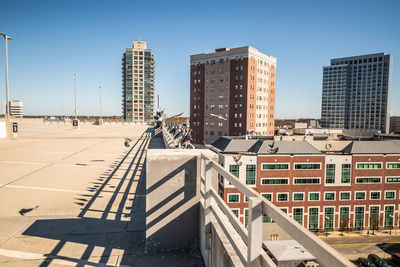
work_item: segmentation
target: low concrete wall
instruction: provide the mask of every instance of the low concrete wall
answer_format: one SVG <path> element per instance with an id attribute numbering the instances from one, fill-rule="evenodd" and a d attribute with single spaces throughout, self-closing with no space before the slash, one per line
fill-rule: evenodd
<path id="1" fill-rule="evenodd" d="M 202 152 L 212 157 L 213 152 L 209 150 L 198 150 L 158 149 L 149 149 L 147 153 L 146 164 L 146 250 L 151 251 L 186 248 L 198 245 L 199 237 L 199 201 L 201 197 L 200 190 L 200 155 Z"/>
<path id="2" fill-rule="evenodd" d="M 0 121 L 0 138 L 6 138 L 7 136 L 7 131 L 6 122 L 4 121 Z"/>

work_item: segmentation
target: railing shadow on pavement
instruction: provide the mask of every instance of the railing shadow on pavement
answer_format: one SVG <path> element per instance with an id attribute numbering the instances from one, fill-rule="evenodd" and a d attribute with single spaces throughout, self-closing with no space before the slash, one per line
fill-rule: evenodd
<path id="1" fill-rule="evenodd" d="M 35 221 L 29 228 L 24 231 L 23 235 L 59 240 L 57 244 L 40 265 L 42 267 L 50 265 L 56 259 L 74 263 L 78 266 L 88 265 L 93 266 L 109 262 L 113 250 L 120 251 L 118 262 L 122 265 L 130 262 L 134 256 L 143 254 L 145 237 L 145 152 L 153 131 L 148 128 L 125 154 L 119 162 L 114 162 L 113 167 L 94 181 L 88 191 L 93 193 L 82 194 L 75 198 L 75 204 L 83 206 L 77 218 L 39 220 Z M 68 257 L 60 255 L 62 250 L 69 242 L 87 245 L 80 257 Z M 97 200 L 107 201 L 104 208 L 98 209 Z M 110 188 L 109 183 L 114 179 L 119 180 L 114 188 Z M 92 255 L 97 247 L 104 249 L 97 255 Z M 133 183 L 137 183 L 136 191 L 132 193 Z M 90 258 L 96 258 L 99 262 L 91 262 Z M 121 171 L 123 176 L 116 177 Z"/>

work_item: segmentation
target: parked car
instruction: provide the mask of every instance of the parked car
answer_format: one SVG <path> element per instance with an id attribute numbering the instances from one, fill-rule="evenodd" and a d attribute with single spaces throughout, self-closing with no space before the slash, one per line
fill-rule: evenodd
<path id="1" fill-rule="evenodd" d="M 392 261 L 398 265 L 400 265 L 400 254 L 393 254 L 391 260 L 392 258 Z"/>
<path id="2" fill-rule="evenodd" d="M 390 259 L 385 259 L 386 263 L 387 263 L 388 267 L 400 267 L 400 265 L 397 264 Z"/>
<path id="3" fill-rule="evenodd" d="M 375 254 L 369 254 L 368 257 L 369 260 L 373 262 L 376 266 L 381 267 L 388 267 L 387 263 L 381 258 L 377 255 Z"/>
<path id="4" fill-rule="evenodd" d="M 359 259 L 357 260 L 359 264 L 359 266 L 368 267 L 376 267 L 376 265 L 371 261 L 366 258 L 362 257 L 359 257 L 361 258 L 357 258 Z"/>

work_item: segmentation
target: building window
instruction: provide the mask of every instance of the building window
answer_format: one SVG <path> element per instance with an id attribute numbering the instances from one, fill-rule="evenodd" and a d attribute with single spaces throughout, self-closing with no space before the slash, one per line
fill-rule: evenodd
<path id="1" fill-rule="evenodd" d="M 325 200 L 329 201 L 331 200 L 335 200 L 335 192 L 325 192 Z"/>
<path id="2" fill-rule="evenodd" d="M 263 193 L 262 196 L 266 199 L 270 201 L 272 201 L 272 193 Z"/>
<path id="3" fill-rule="evenodd" d="M 343 230 L 347 229 L 349 224 L 350 218 L 350 211 L 349 207 L 340 207 L 340 212 L 339 216 L 340 222 L 339 228 L 342 230 Z"/>
<path id="4" fill-rule="evenodd" d="M 304 201 L 304 193 L 293 193 L 293 201 Z"/>
<path id="5" fill-rule="evenodd" d="M 369 216 L 370 224 L 370 228 L 374 230 L 377 230 L 380 222 L 379 213 L 379 206 L 370 206 L 370 212 Z"/>
<path id="6" fill-rule="evenodd" d="M 386 183 L 400 183 L 400 177 L 386 177 Z"/>
<path id="7" fill-rule="evenodd" d="M 308 227 L 310 231 L 316 231 L 318 230 L 318 226 L 319 212 L 318 208 L 309 208 L 309 227 Z"/>
<path id="8" fill-rule="evenodd" d="M 256 183 L 256 165 L 246 165 L 246 184 L 253 185 Z"/>
<path id="9" fill-rule="evenodd" d="M 302 225 L 303 223 L 303 208 L 293 208 L 293 219 L 298 222 L 298 223 Z"/>
<path id="10" fill-rule="evenodd" d="M 240 194 L 228 194 L 228 203 L 236 203 L 240 202 Z"/>
<path id="11" fill-rule="evenodd" d="M 288 184 L 288 180 L 290 179 L 286 178 L 262 178 L 261 180 L 261 184 L 263 185 L 267 185 L 282 184 Z"/>
<path id="12" fill-rule="evenodd" d="M 237 165 L 230 165 L 229 168 L 229 172 L 231 173 L 238 178 L 239 178 L 239 166 Z"/>
<path id="13" fill-rule="evenodd" d="M 360 177 L 356 178 L 356 180 L 357 185 L 358 184 L 365 183 L 381 183 L 381 178 L 379 177 Z"/>
<path id="14" fill-rule="evenodd" d="M 390 169 L 400 169 L 400 163 L 387 163 L 387 168 Z"/>
<path id="15" fill-rule="evenodd" d="M 393 228 L 394 214 L 394 206 L 385 206 L 385 228 Z"/>
<path id="16" fill-rule="evenodd" d="M 341 183 L 350 183 L 351 181 L 351 164 L 342 164 Z"/>
<path id="17" fill-rule="evenodd" d="M 380 197 L 381 192 L 377 191 L 371 191 L 370 194 L 370 199 L 373 200 L 378 200 L 382 197 Z"/>
<path id="18" fill-rule="evenodd" d="M 320 178 L 295 178 L 294 180 L 294 184 L 319 184 L 320 182 Z"/>
<path id="19" fill-rule="evenodd" d="M 380 169 L 382 168 L 382 164 L 380 163 L 357 163 L 357 169 Z"/>
<path id="20" fill-rule="evenodd" d="M 325 182 L 326 184 L 330 184 L 335 183 L 335 164 L 327 164 L 326 167 L 326 178 Z"/>
<path id="21" fill-rule="evenodd" d="M 239 209 L 231 209 L 233 213 L 234 213 L 236 217 L 239 217 Z"/>
<path id="22" fill-rule="evenodd" d="M 324 228 L 327 230 L 333 230 L 334 226 L 334 208 L 332 207 L 325 207 L 325 211 L 324 222 L 325 220 Z"/>
<path id="23" fill-rule="evenodd" d="M 320 193 L 318 192 L 314 192 L 316 193 L 309 193 L 309 201 L 319 201 L 320 199 Z"/>
<path id="24" fill-rule="evenodd" d="M 280 202 L 287 202 L 288 200 L 288 195 L 290 194 L 286 193 L 278 193 L 277 196 L 277 201 Z"/>
<path id="25" fill-rule="evenodd" d="M 340 200 L 350 200 L 350 192 L 340 192 Z"/>
<path id="26" fill-rule="evenodd" d="M 321 164 L 317 163 L 314 163 L 310 164 L 295 164 L 295 169 L 320 169 Z"/>
<path id="27" fill-rule="evenodd" d="M 356 230 L 360 230 L 363 229 L 364 225 L 364 216 L 365 208 L 362 206 L 357 206 L 359 207 L 355 207 L 355 228 Z"/>
<path id="28" fill-rule="evenodd" d="M 356 192 L 355 195 L 355 200 L 365 200 L 366 198 L 366 193 L 364 192 Z"/>
<path id="29" fill-rule="evenodd" d="M 395 199 L 395 191 L 385 191 L 385 199 Z"/>
<path id="30" fill-rule="evenodd" d="M 262 164 L 262 169 L 265 170 L 288 170 L 289 168 L 289 164 Z"/>

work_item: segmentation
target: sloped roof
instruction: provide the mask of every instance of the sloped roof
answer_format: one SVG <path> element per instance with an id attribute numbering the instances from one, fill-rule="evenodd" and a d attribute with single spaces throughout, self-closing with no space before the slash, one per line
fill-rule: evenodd
<path id="1" fill-rule="evenodd" d="M 237 138 L 233 138 L 228 136 L 223 136 L 225 137 L 221 137 L 215 141 L 212 145 L 213 146 L 223 152 L 230 153 L 237 153 L 241 152 L 256 153 L 261 145 L 262 141 L 256 139 L 252 139 L 246 140 L 242 138 L 241 139 Z"/>
<path id="2" fill-rule="evenodd" d="M 323 154 L 307 142 L 305 141 L 275 141 L 273 145 L 273 148 L 277 148 L 277 149 L 276 153 L 271 153 L 272 148 L 271 147 L 273 142 L 271 141 L 264 141 L 260 148 L 258 152 L 260 154 Z"/>
<path id="3" fill-rule="evenodd" d="M 354 141 L 353 144 L 351 152 L 353 154 L 400 154 L 400 141 L 398 140 L 394 140 L 390 141 Z"/>

